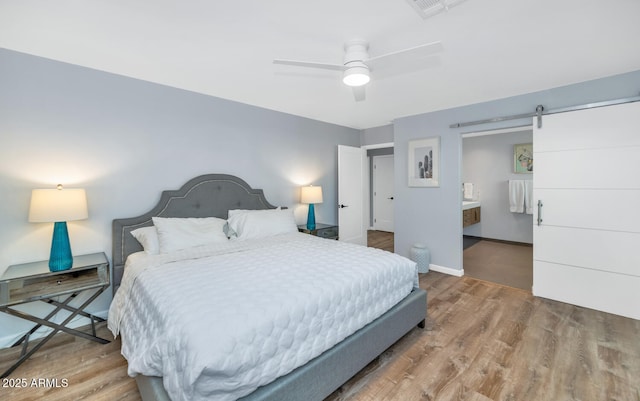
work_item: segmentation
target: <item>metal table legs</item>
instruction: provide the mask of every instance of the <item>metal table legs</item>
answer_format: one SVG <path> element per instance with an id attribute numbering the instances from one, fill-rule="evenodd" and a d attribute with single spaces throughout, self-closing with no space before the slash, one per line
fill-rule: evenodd
<path id="1" fill-rule="evenodd" d="M 84 309 L 100 295 L 107 287 L 100 288 L 80 306 L 76 308 L 69 305 L 70 301 L 76 297 L 80 292 L 75 292 L 70 295 L 62 302 L 50 298 L 41 300 L 57 307 L 44 318 L 40 318 L 8 307 L 4 307 L 0 308 L 1 311 L 17 317 L 37 323 L 33 328 L 11 346 L 17 346 L 22 344 L 22 349 L 20 357 L 16 363 L 15 363 L 0 376 L 1 379 L 7 377 L 27 359 L 52 338 L 57 332 L 62 331 L 83 338 L 103 344 L 109 343 L 110 341 L 96 336 L 95 325 L 94 321 L 102 322 L 106 320 L 83 311 Z M 90 319 L 92 328 L 92 334 L 88 334 L 65 326 L 77 315 L 81 315 Z M 29 337 L 42 326 L 50 327 L 54 330 L 40 341 L 28 351 Z M 59 324 L 49 321 L 54 315 L 62 309 L 72 312 L 63 322 Z"/>

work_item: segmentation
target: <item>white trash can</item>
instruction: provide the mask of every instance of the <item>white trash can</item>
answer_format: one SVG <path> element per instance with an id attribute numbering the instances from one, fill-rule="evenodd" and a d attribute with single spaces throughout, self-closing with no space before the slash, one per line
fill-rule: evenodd
<path id="1" fill-rule="evenodd" d="M 430 252 L 426 245 L 421 243 L 417 243 L 412 246 L 410 253 L 410 259 L 417 263 L 417 267 L 418 273 L 426 273 L 429 271 L 430 261 Z"/>

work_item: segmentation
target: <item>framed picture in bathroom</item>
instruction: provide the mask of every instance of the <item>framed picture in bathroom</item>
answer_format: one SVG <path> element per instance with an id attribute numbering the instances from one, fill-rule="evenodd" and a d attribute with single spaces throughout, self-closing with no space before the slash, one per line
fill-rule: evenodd
<path id="1" fill-rule="evenodd" d="M 431 137 L 427 138 L 414 140 L 409 141 L 408 152 L 408 187 L 439 187 L 440 147 L 440 137 Z"/>
<path id="2" fill-rule="evenodd" d="M 518 144 L 514 145 L 514 173 L 533 173 L 533 147 L 532 143 L 527 143 L 525 144 Z"/>

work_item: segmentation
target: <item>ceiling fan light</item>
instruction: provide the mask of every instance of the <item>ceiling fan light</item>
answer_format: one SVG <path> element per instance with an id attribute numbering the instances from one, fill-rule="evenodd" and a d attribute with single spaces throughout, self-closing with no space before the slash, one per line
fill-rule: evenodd
<path id="1" fill-rule="evenodd" d="M 357 66 L 346 69 L 344 73 L 343 78 L 343 83 L 348 86 L 356 87 L 366 85 L 370 80 L 369 71 L 367 67 Z"/>

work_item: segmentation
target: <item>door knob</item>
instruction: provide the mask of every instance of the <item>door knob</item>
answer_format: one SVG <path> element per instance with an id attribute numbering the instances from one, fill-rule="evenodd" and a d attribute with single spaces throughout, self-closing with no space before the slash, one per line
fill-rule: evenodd
<path id="1" fill-rule="evenodd" d="M 393 196 L 386 199 L 392 200 L 395 198 Z"/>
<path id="2" fill-rule="evenodd" d="M 348 207 L 348 205 L 340 204 L 339 203 L 338 208 L 344 208 Z"/>

